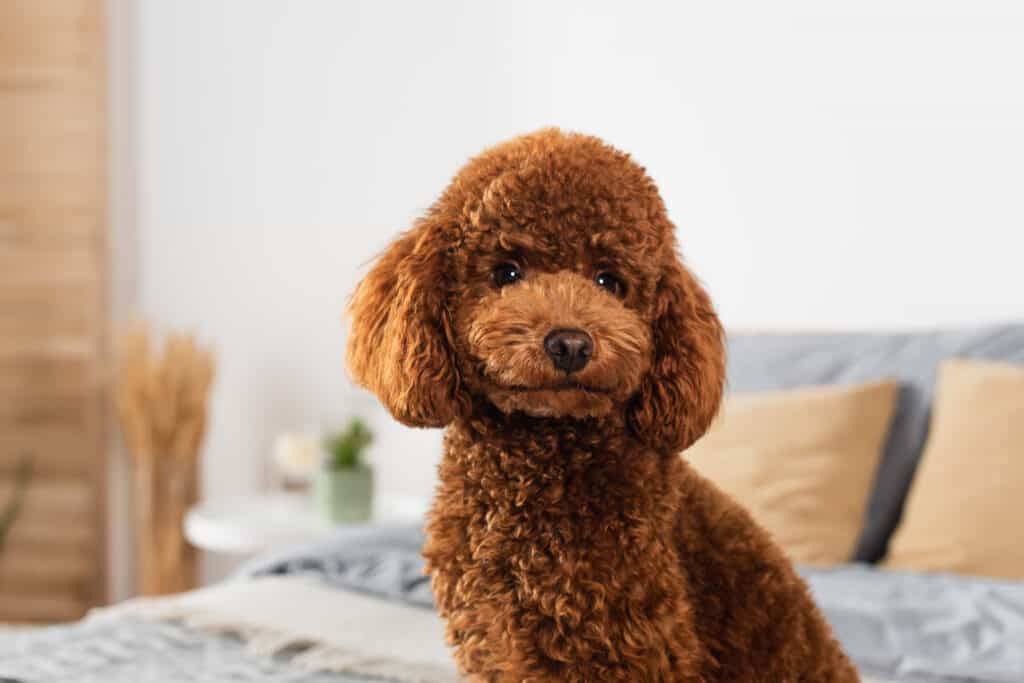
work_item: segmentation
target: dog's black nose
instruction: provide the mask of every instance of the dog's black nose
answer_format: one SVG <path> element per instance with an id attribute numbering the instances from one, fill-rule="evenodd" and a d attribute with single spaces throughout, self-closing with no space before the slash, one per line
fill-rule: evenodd
<path id="1" fill-rule="evenodd" d="M 576 329 L 557 329 L 550 332 L 545 338 L 543 343 L 545 351 L 557 368 L 567 373 L 577 372 L 586 366 L 593 354 L 593 342 L 591 338 L 586 332 Z"/>

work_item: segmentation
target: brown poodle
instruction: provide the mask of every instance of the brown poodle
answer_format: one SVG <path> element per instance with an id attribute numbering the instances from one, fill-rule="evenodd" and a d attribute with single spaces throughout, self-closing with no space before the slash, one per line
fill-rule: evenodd
<path id="1" fill-rule="evenodd" d="M 719 407 L 724 373 L 722 330 L 706 293 L 676 255 L 674 230 L 654 182 L 626 155 L 592 137 L 546 129 L 489 149 L 466 165 L 424 217 L 390 247 L 354 293 L 348 363 L 356 381 L 375 392 L 399 421 L 417 427 L 447 427 L 439 490 L 429 519 L 425 556 L 458 665 L 474 682 L 679 681 L 710 683 L 851 683 L 859 680 L 793 568 L 769 537 L 740 506 L 691 469 L 678 454 L 703 434 Z"/>

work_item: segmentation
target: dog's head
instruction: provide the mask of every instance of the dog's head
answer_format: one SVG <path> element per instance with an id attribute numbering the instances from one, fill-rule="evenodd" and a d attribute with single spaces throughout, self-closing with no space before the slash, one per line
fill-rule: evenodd
<path id="1" fill-rule="evenodd" d="M 725 369 L 721 328 L 706 292 L 676 256 L 674 231 L 653 181 L 626 155 L 591 137 L 545 129 L 490 149 L 467 163 L 429 212 L 389 248 L 358 287 L 352 299 L 348 363 L 356 381 L 375 392 L 398 420 L 413 426 L 442 426 L 471 411 L 474 400 L 486 400 L 505 413 L 520 412 L 537 418 L 602 417 L 620 410 L 637 437 L 656 448 L 679 450 L 703 434 L 719 406 Z"/>

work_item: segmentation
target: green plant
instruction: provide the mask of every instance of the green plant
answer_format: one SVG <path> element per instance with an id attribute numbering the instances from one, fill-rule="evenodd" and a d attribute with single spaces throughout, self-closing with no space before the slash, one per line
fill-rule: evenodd
<path id="1" fill-rule="evenodd" d="M 373 440 L 373 433 L 360 418 L 353 418 L 345 429 L 329 435 L 325 440 L 324 445 L 328 455 L 326 466 L 334 469 L 353 468 L 361 466 L 363 453 Z"/>
<path id="2" fill-rule="evenodd" d="M 30 456 L 24 455 L 16 470 L 14 491 L 10 500 L 0 512 L 0 552 L 2 552 L 7 536 L 17 517 L 23 504 L 25 493 L 32 475 L 32 466 Z"/>

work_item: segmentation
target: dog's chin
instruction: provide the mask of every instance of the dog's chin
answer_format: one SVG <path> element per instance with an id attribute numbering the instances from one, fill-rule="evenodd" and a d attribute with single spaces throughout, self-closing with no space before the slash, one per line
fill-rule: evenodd
<path id="1" fill-rule="evenodd" d="M 607 392 L 578 385 L 535 388 L 514 387 L 496 388 L 488 392 L 488 398 L 500 410 L 505 413 L 521 412 L 534 417 L 600 417 L 611 412 L 615 404 L 611 395 Z"/>

